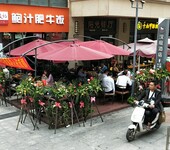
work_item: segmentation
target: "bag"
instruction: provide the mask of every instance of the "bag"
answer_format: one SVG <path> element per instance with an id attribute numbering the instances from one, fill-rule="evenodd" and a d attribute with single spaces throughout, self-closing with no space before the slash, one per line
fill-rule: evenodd
<path id="1" fill-rule="evenodd" d="M 161 123 L 165 122 L 166 118 L 166 116 L 165 111 L 162 111 L 161 113 L 160 111 L 159 120 L 160 125 Z"/>

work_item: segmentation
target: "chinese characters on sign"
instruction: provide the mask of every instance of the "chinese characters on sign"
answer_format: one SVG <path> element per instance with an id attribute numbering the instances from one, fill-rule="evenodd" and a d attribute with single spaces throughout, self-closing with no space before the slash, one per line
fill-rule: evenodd
<path id="1" fill-rule="evenodd" d="M 158 23 L 151 23 L 143 22 L 139 21 L 137 25 L 137 29 L 140 30 L 147 30 L 145 29 L 150 30 L 158 29 Z"/>
<path id="2" fill-rule="evenodd" d="M 8 12 L 2 11 L 0 11 L 0 25 L 8 25 Z"/>
<path id="3" fill-rule="evenodd" d="M 13 5 L 7 4 L 0 4 L 0 32 L 31 32 L 35 33 L 44 32 L 69 32 L 69 8 L 61 8 L 51 7 L 37 6 L 27 5 L 23 5 L 11 4 Z"/>
<path id="4" fill-rule="evenodd" d="M 114 24 L 113 20 L 89 20 L 87 26 L 88 30 L 92 32 L 93 31 L 108 31 L 112 29 L 113 29 Z"/>
<path id="5" fill-rule="evenodd" d="M 55 23 L 59 25 L 64 25 L 64 15 L 54 15 L 56 16 L 49 14 L 50 15 L 38 14 L 32 15 L 31 13 L 27 14 L 26 13 L 22 14 L 20 13 L 12 13 L 12 23 L 15 24 L 20 24 L 24 23 L 24 24 L 28 23 L 31 24 L 34 22 L 36 24 L 43 24 L 47 23 L 51 24 Z"/>
<path id="6" fill-rule="evenodd" d="M 169 30 L 169 20 L 165 19 L 159 26 L 158 33 L 157 46 L 156 61 L 156 68 L 162 68 L 165 63 L 167 55 L 168 40 Z"/>

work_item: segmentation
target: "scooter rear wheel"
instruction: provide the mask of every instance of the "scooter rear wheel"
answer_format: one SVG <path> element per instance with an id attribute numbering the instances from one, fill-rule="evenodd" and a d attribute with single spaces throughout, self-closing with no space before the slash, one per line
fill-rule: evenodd
<path id="1" fill-rule="evenodd" d="M 135 138 L 135 134 L 136 134 L 134 129 L 128 129 L 126 134 L 126 138 L 128 141 L 129 142 L 133 141 Z"/>

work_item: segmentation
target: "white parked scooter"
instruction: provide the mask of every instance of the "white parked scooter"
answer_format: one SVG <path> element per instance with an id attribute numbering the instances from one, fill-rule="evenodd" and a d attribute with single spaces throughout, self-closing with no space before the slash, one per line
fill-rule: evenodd
<path id="1" fill-rule="evenodd" d="M 150 105 L 146 103 L 145 104 L 143 100 L 139 101 L 141 102 L 136 102 L 137 105 L 134 110 L 131 116 L 131 119 L 132 123 L 128 128 L 126 135 L 126 137 L 129 142 L 134 140 L 137 132 L 143 132 L 151 130 L 156 129 L 158 129 L 160 126 L 161 125 L 158 120 L 159 118 L 159 114 L 158 112 L 155 118 L 152 122 L 150 127 L 149 130 L 148 130 L 147 125 L 144 124 L 145 114 L 144 116 L 145 112 L 145 108 L 146 108 Z M 154 101 L 151 101 L 150 104 L 154 104 Z"/>

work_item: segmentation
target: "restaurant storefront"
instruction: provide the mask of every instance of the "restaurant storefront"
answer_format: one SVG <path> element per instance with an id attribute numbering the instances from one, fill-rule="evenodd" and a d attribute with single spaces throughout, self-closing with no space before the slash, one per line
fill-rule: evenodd
<path id="1" fill-rule="evenodd" d="M 146 37 L 150 39 L 155 40 L 157 39 L 157 35 L 158 23 L 158 19 L 146 18 L 148 19 L 141 18 L 143 19 L 139 18 L 138 20 L 137 29 L 137 38 L 138 40 L 146 38 Z M 130 24 L 130 32 L 129 41 L 130 43 L 134 41 L 134 33 L 135 23 L 135 19 L 131 19 Z"/>
<path id="2" fill-rule="evenodd" d="M 40 6 L 19 5 L 9 4 L 0 4 L 0 33 L 1 31 L 0 38 L 0 43 L 3 43 L 3 46 L 14 40 L 28 36 L 36 35 L 43 39 L 50 40 L 54 40 L 67 39 L 67 37 L 69 30 L 69 9 L 67 8 L 50 7 Z M 13 47 L 13 48 L 18 46 L 22 43 L 16 43 Z M 27 42 L 31 41 L 29 40 L 30 41 L 25 41 Z"/>
<path id="3" fill-rule="evenodd" d="M 88 17 L 84 18 L 84 23 L 85 25 L 84 30 L 84 34 L 85 36 L 89 36 L 95 39 L 100 39 L 101 36 L 107 36 L 109 35 L 115 37 L 116 31 L 116 19 L 112 18 L 96 17 Z"/>

